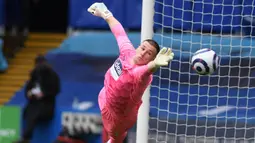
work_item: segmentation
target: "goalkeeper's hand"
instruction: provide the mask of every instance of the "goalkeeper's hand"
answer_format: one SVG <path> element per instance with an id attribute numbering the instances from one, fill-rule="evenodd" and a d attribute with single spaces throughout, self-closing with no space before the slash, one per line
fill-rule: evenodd
<path id="1" fill-rule="evenodd" d="M 100 17 L 103 17 L 101 18 L 106 19 L 114 15 L 112 15 L 112 14 L 105 5 L 104 3 L 97 3 L 97 2 L 93 4 L 88 8 L 88 12 L 89 12 L 93 15 Z"/>
<path id="2" fill-rule="evenodd" d="M 174 54 L 171 49 L 172 48 L 169 48 L 163 47 L 157 55 L 153 62 L 154 63 L 156 68 L 163 66 L 167 66 L 172 59 L 174 58 Z"/>

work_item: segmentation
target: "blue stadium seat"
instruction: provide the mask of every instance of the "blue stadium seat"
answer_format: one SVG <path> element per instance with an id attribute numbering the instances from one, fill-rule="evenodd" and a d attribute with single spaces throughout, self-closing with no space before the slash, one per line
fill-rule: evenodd
<path id="1" fill-rule="evenodd" d="M 6 58 L 4 56 L 2 51 L 3 47 L 3 40 L 0 39 L 0 71 L 2 72 L 6 70 L 7 70 L 8 66 L 8 64 Z"/>
<path id="2" fill-rule="evenodd" d="M 92 4 L 96 1 L 92 0 L 85 0 L 87 1 L 81 0 L 70 0 L 69 3 L 69 11 L 70 9 L 69 16 L 69 26 L 73 27 L 74 28 L 90 28 L 94 29 L 98 28 L 102 29 L 109 28 L 107 24 L 103 19 L 96 17 L 92 16 L 87 10 L 91 4 Z M 104 2 L 118 20 L 125 26 L 124 17 L 124 12 L 126 12 L 122 9 L 125 9 L 124 5 L 124 1 L 121 0 L 117 1 L 108 0 L 104 0 Z"/>
<path id="3" fill-rule="evenodd" d="M 125 17 L 126 25 L 124 25 L 128 28 L 136 29 L 140 29 L 141 27 L 142 11 L 142 0 L 129 0 L 125 1 L 125 3 L 126 6 L 124 11 L 125 13 Z"/>

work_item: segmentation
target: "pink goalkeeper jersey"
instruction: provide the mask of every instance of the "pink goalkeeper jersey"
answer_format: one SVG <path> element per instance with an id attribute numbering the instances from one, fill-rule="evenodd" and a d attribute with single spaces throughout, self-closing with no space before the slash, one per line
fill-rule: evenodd
<path id="1" fill-rule="evenodd" d="M 104 87 L 101 92 L 99 96 L 99 104 L 102 111 L 102 106 L 106 107 L 110 111 L 113 116 L 121 117 L 125 117 L 130 116 L 131 118 L 136 115 L 140 106 L 142 102 L 141 98 L 145 90 L 152 80 L 152 73 L 148 71 L 148 65 L 139 66 L 130 64 L 131 59 L 136 53 L 135 49 L 126 34 L 121 24 L 114 26 L 111 30 L 115 37 L 117 41 L 119 47 L 120 55 L 106 73 L 105 76 Z"/>

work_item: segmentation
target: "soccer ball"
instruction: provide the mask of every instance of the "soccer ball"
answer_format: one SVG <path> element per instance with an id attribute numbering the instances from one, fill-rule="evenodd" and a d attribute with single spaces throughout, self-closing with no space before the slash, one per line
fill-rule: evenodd
<path id="1" fill-rule="evenodd" d="M 219 63 L 219 58 L 216 53 L 212 50 L 207 48 L 203 49 L 201 49 L 194 53 L 194 54 L 191 61 L 192 67 L 193 70 L 197 73 L 201 75 L 208 75 L 213 73 L 217 70 Z"/>

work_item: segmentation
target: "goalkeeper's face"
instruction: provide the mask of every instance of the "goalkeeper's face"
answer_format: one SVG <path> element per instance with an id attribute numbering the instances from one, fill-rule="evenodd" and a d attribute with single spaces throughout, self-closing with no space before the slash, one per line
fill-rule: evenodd
<path id="1" fill-rule="evenodd" d="M 157 52 L 156 48 L 147 41 L 144 41 L 136 50 L 136 54 L 134 58 L 134 62 L 138 65 L 143 65 L 147 64 L 151 61 L 154 60 L 157 54 Z"/>

